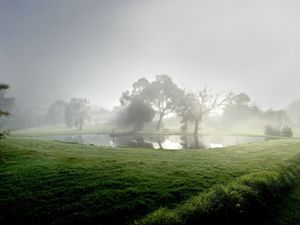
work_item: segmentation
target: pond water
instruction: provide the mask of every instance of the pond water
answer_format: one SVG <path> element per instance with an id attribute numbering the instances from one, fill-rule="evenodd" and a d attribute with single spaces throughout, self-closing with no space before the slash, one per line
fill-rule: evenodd
<path id="1" fill-rule="evenodd" d="M 99 146 L 122 147 L 136 147 L 160 149 L 193 149 L 220 148 L 230 146 L 238 145 L 248 143 L 261 142 L 265 141 L 265 137 L 241 136 L 211 135 L 190 136 L 170 135 L 150 135 L 144 136 L 124 135 L 116 137 L 112 137 L 109 135 L 85 134 L 83 135 L 64 135 L 43 137 L 43 139 L 60 141 L 67 142 L 71 142 L 83 144 L 90 144 Z"/>

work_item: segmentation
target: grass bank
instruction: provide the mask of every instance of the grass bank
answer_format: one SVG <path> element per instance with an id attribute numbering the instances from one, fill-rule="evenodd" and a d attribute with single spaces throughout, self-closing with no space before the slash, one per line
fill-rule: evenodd
<path id="1" fill-rule="evenodd" d="M 288 162 L 281 168 L 274 171 L 269 171 L 249 174 L 240 177 L 226 185 L 217 185 L 207 191 L 203 192 L 180 204 L 176 208 L 172 209 L 160 208 L 143 219 L 134 223 L 141 225 L 192 225 L 201 224 L 205 225 L 220 224 L 229 224 L 233 225 L 242 224 L 264 224 L 268 221 L 270 213 L 276 204 L 294 187 L 299 183 L 300 167 L 300 154 Z M 292 219 L 284 213 L 288 211 L 285 209 L 282 214 L 285 218 Z M 297 224 L 300 223 L 298 219 Z M 293 219 L 296 223 L 295 218 Z"/>
<path id="2" fill-rule="evenodd" d="M 169 208 L 175 208 L 184 201 L 219 184 L 226 184 L 241 176 L 251 173 L 263 173 L 276 170 L 285 164 L 291 158 L 300 152 L 300 140 L 280 140 L 213 150 L 179 150 L 123 149 L 102 148 L 94 146 L 62 143 L 51 141 L 42 141 L 19 138 L 9 138 L 0 141 L 0 223 L 5 224 L 9 223 L 20 224 L 72 224 L 76 223 L 93 224 L 129 224 L 162 207 Z"/>

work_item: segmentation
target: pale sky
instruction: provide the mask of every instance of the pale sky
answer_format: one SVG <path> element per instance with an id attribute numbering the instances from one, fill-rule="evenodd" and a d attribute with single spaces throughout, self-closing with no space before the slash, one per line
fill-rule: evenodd
<path id="1" fill-rule="evenodd" d="M 10 96 L 15 96 L 20 103 L 47 105 L 58 99 L 68 100 L 73 97 L 85 97 L 93 103 L 108 107 L 119 104 L 118 100 L 122 91 L 130 88 L 132 83 L 142 76 L 152 80 L 158 74 L 169 74 L 181 87 L 196 90 L 206 85 L 212 89 L 247 93 L 260 106 L 278 108 L 284 107 L 291 101 L 300 97 L 300 0 L 294 0 L 161 0 L 13 0 L 0 0 L 0 81 L 11 84 Z"/>

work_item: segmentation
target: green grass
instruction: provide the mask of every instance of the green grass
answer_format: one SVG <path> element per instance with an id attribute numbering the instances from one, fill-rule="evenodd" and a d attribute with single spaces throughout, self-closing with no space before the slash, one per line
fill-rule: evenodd
<path id="1" fill-rule="evenodd" d="M 37 137 L 41 136 L 62 135 L 66 135 L 85 134 L 109 134 L 111 133 L 113 128 L 109 126 L 101 127 L 93 126 L 89 126 L 85 127 L 81 130 L 80 130 L 76 128 L 69 128 L 63 125 L 59 125 L 61 126 L 43 126 L 31 128 L 22 129 L 18 130 L 12 132 L 13 135 L 19 137 Z"/>
<path id="2" fill-rule="evenodd" d="M 289 194 L 284 198 L 282 202 L 275 207 L 271 214 L 272 215 L 270 221 L 266 224 L 264 225 L 299 225 L 300 221 L 300 185 L 299 185 L 294 188 L 294 189 L 291 194 Z"/>
<path id="3" fill-rule="evenodd" d="M 293 187 L 299 183 L 300 165 L 300 154 L 297 155 L 278 170 L 252 173 L 242 176 L 227 184 L 223 185 L 217 185 L 204 192 L 199 193 L 173 209 L 160 208 L 136 223 L 140 225 L 171 225 L 222 224 L 228 224 L 235 225 L 242 224 L 246 225 L 259 224 L 264 224 L 269 221 L 269 215 L 274 205 L 278 204 L 282 199 Z"/>
<path id="4" fill-rule="evenodd" d="M 226 184 L 243 175 L 251 173 L 258 173 L 276 170 L 300 152 L 300 140 L 280 140 L 213 150 L 183 150 L 177 151 L 169 150 L 133 149 L 123 148 L 119 149 L 105 148 L 83 145 L 62 143 L 51 141 L 42 141 L 19 138 L 9 138 L 0 141 L 0 222 L 20 224 L 72 224 L 81 222 L 85 224 L 129 224 L 162 207 L 174 208 L 184 201 L 219 184 Z"/>

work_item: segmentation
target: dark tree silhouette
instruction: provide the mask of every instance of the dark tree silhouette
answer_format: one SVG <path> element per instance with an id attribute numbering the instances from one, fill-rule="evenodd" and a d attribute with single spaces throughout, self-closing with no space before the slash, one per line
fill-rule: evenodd
<path id="1" fill-rule="evenodd" d="M 0 83 L 0 117 L 7 116 L 9 115 L 9 110 L 11 110 L 14 105 L 14 99 L 9 97 L 5 97 L 6 92 L 9 88 L 9 86 L 8 84 Z"/>

